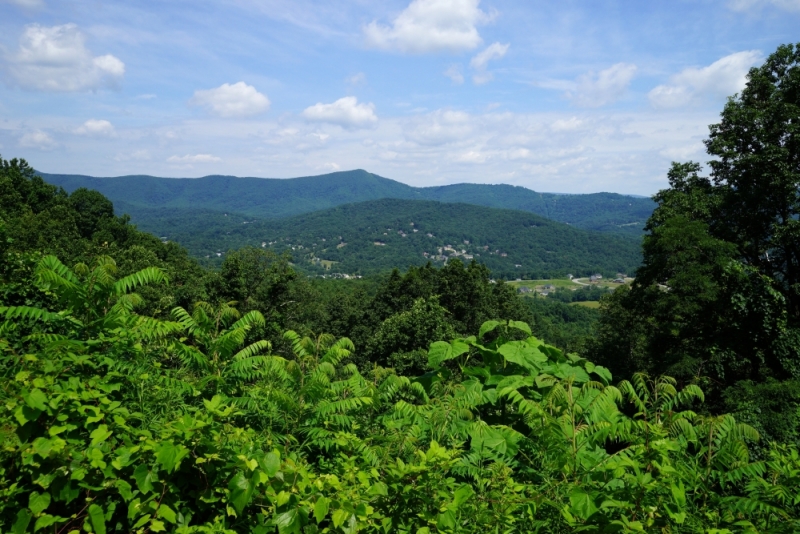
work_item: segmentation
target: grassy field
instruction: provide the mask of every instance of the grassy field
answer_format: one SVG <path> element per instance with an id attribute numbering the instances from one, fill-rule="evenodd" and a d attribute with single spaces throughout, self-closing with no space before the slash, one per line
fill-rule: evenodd
<path id="1" fill-rule="evenodd" d="M 568 279 L 542 279 L 538 280 L 532 280 L 510 281 L 509 284 L 516 288 L 523 287 L 527 287 L 540 290 L 547 285 L 552 285 L 558 288 L 578 289 L 582 286 Z"/>
<path id="2" fill-rule="evenodd" d="M 591 283 L 588 278 L 581 278 L 576 280 L 575 284 L 590 285 L 599 287 L 610 288 L 614 289 L 624 284 L 622 284 L 613 282 L 612 279 L 603 279 L 597 282 Z M 629 284 L 633 282 L 634 278 L 625 278 L 625 284 Z"/>
<path id="3" fill-rule="evenodd" d="M 588 308 L 596 309 L 600 308 L 600 302 L 598 301 L 584 301 L 580 302 L 574 302 L 570 303 L 570 305 L 587 307 Z"/>

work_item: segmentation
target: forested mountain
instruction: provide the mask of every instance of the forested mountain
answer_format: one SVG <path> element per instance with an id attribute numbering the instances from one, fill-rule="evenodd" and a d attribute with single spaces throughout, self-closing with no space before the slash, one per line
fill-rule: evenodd
<path id="1" fill-rule="evenodd" d="M 525 212 L 429 201 L 384 199 L 339 206 L 335 208 L 279 220 L 253 220 L 240 215 L 186 210 L 169 213 L 159 211 L 157 216 L 144 217 L 141 227 L 186 246 L 195 257 L 219 262 L 227 251 L 249 245 L 291 253 L 300 269 L 321 274 L 328 271 L 352 274 L 368 274 L 430 262 L 442 266 L 447 259 L 458 257 L 465 261 L 475 260 L 488 266 L 496 276 L 508 278 L 531 278 L 602 273 L 611 276 L 618 272 L 633 273 L 640 260 L 639 243 L 631 238 L 581 230 Z"/>
<path id="2" fill-rule="evenodd" d="M 115 203 L 119 211 L 123 202 L 137 224 L 147 223 L 147 217 L 159 216 L 158 212 L 148 211 L 155 208 L 206 210 L 237 213 L 260 218 L 279 218 L 311 212 L 344 204 L 385 198 L 427 200 L 470 204 L 527 211 L 581 228 L 607 232 L 641 235 L 641 229 L 655 206 L 650 199 L 607 193 L 580 195 L 564 195 L 536 192 L 522 187 L 506 185 L 462 184 L 434 187 L 416 188 L 360 170 L 356 170 L 316 176 L 288 179 L 240 178 L 228 176 L 211 176 L 195 179 L 177 179 L 146 176 L 127 176 L 112 178 L 97 178 L 79 175 L 40 174 L 47 182 L 63 187 L 69 192 L 82 187 L 99 191 Z M 137 208 L 148 208 L 145 213 Z"/>

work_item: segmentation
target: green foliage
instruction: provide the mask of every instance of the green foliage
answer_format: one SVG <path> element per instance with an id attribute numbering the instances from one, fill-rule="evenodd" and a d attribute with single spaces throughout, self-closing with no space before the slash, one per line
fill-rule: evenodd
<path id="1" fill-rule="evenodd" d="M 161 271 L 147 268 L 132 276 L 118 278 L 109 259 L 69 268 L 47 256 L 35 268 L 37 286 L 53 295 L 54 308 L 4 307 L 0 336 L 2 384 L 0 412 L 0 524 L 13 532 L 280 532 L 600 532 L 792 532 L 800 528 L 800 461 L 796 447 L 766 446 L 764 460 L 752 461 L 748 450 L 759 434 L 730 415 L 700 416 L 693 409 L 704 397 L 697 385 L 678 389 L 675 380 L 638 374 L 614 387 L 609 370 L 541 342 L 525 322 L 492 320 L 481 325 L 476 336 L 433 342 L 427 354 L 428 373 L 414 379 L 377 366 L 364 376 L 348 361 L 356 347 L 347 339 L 324 334 L 312 337 L 288 331 L 284 338 L 291 350 L 282 356 L 271 354 L 265 341 L 248 342 L 248 334 L 265 320 L 258 312 L 239 313 L 231 303 L 215 306 L 199 302 L 191 313 L 176 307 L 173 322 L 136 314 L 133 289 L 166 282 Z M 416 300 L 409 315 L 442 314 L 434 302 Z"/>
<path id="2" fill-rule="evenodd" d="M 173 243 L 163 243 L 153 236 L 139 231 L 124 217 L 115 217 L 111 202 L 96 191 L 78 188 L 69 195 L 62 189 L 44 182 L 24 160 L 0 158 L 0 213 L 5 224 L 0 236 L 0 304 L 15 305 L 24 303 L 33 304 L 32 298 L 39 298 L 26 292 L 26 281 L 33 266 L 41 255 L 53 254 L 70 265 L 77 263 L 93 264 L 98 257 L 107 256 L 115 258 L 120 275 L 132 274 L 146 267 L 157 267 L 165 270 L 172 282 L 168 290 L 145 287 L 141 289 L 150 313 L 165 314 L 176 305 L 186 306 L 204 298 L 204 272 L 195 261 L 189 258 L 185 250 Z"/>
<path id="3" fill-rule="evenodd" d="M 643 247 L 643 262 L 631 290 L 606 298 L 596 339 L 590 345 L 586 354 L 624 375 L 636 370 L 671 374 L 683 382 L 706 383 L 718 410 L 722 405 L 721 392 L 739 381 L 796 380 L 800 375 L 800 175 L 797 165 L 800 142 L 800 44 L 780 46 L 760 67 L 751 69 L 744 91 L 728 100 L 718 124 L 711 125 L 706 147 L 712 157 L 710 177 L 702 177 L 699 163 L 674 163 L 668 175 L 670 187 L 654 196 L 658 206 L 647 224 Z"/>

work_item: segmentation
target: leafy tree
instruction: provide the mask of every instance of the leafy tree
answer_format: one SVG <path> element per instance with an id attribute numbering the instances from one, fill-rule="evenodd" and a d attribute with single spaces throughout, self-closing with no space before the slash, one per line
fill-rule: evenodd
<path id="1" fill-rule="evenodd" d="M 800 377 L 800 311 L 798 307 L 800 259 L 798 244 L 800 240 L 800 134 L 800 44 L 780 46 L 761 67 L 751 69 L 745 89 L 727 102 L 719 123 L 711 126 L 706 146 L 713 160 L 709 162 L 711 177 L 701 177 L 699 163 L 674 163 L 668 175 L 670 187 L 654 196 L 658 206 L 647 224 L 643 248 L 643 262 L 631 291 L 606 299 L 598 335 L 586 353 L 618 371 L 646 370 L 653 373 L 671 373 L 683 381 L 707 378 L 716 403 L 719 391 L 741 379 L 762 381 L 769 377 L 783 379 Z M 614 346 L 630 347 L 626 354 L 614 354 Z"/>

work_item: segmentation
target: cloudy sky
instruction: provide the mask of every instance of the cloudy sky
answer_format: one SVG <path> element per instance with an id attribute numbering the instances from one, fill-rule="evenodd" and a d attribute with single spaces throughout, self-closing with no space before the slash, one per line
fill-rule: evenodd
<path id="1" fill-rule="evenodd" d="M 0 0 L 0 153 L 5 158 L 24 157 L 40 171 L 111 176 L 130 174 L 189 177 L 217 174 L 268 177 L 292 177 L 359 168 L 416 186 L 466 182 L 515 184 L 541 191 L 579 193 L 605 191 L 650 195 L 664 186 L 670 160 L 705 160 L 702 142 L 728 97 L 742 88 L 749 68 L 758 64 L 780 44 L 800 40 L 800 0 L 545 1 L 527 0 L 202 0 L 196 1 Z"/>

